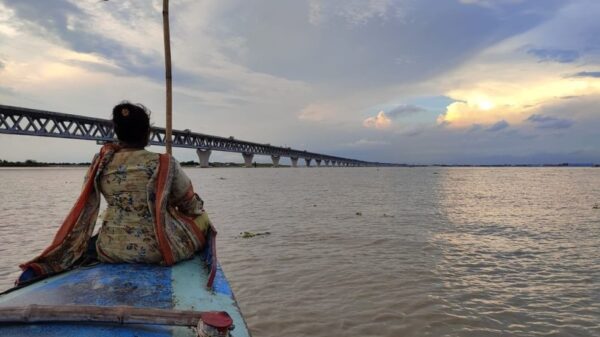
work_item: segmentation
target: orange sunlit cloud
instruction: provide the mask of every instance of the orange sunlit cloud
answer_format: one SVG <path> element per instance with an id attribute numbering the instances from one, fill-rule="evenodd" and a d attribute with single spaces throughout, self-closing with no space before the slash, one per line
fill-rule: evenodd
<path id="1" fill-rule="evenodd" d="M 550 80 L 546 79 L 536 81 L 506 82 L 481 83 L 469 88 L 453 90 L 446 94 L 456 101 L 447 106 L 446 112 L 438 117 L 437 122 L 441 124 L 447 124 L 452 127 L 468 127 L 474 124 L 480 124 L 489 125 L 504 120 L 512 124 L 519 124 L 542 106 L 555 103 L 565 97 L 594 95 L 600 93 L 600 80 L 589 78 L 555 78 Z"/>
<path id="2" fill-rule="evenodd" d="M 385 129 L 390 127 L 391 125 L 391 118 L 387 117 L 384 111 L 380 111 L 375 117 L 370 117 L 364 120 L 363 122 L 363 126 L 370 128 Z"/>

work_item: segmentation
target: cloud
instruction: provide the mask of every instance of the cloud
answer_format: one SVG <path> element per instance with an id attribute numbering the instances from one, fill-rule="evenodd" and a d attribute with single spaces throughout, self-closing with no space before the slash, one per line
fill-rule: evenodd
<path id="1" fill-rule="evenodd" d="M 444 73 L 469 59 L 491 43 L 502 40 L 516 33 L 528 30 L 541 22 L 546 16 L 536 14 L 500 16 L 492 11 L 474 6 L 465 10 L 464 6 L 455 1 L 423 0 L 339 0 L 273 1 L 267 6 L 239 0 L 220 3 L 237 3 L 228 13 L 239 13 L 234 16 L 248 19 L 236 20 L 226 17 L 214 21 L 215 28 L 238 34 L 245 47 L 239 60 L 250 69 L 285 78 L 326 85 L 334 90 L 352 90 L 356 92 L 426 80 Z M 516 8 L 516 12 L 535 12 L 532 8 L 543 8 L 550 12 L 556 7 L 555 0 L 546 0 L 543 5 L 537 2 Z"/>
<path id="2" fill-rule="evenodd" d="M 71 77 L 73 81 L 81 82 L 81 73 L 96 75 L 93 83 L 98 86 L 107 79 L 116 76 L 120 82 L 125 76 L 162 86 L 164 82 L 164 69 L 160 4 L 125 0 L 103 2 L 97 1 L 68 1 L 58 0 L 54 2 L 11 2 L 7 11 L 0 0 L 0 26 L 9 25 L 19 36 L 3 42 L 0 52 L 7 54 L 11 62 L 6 64 L 0 83 L 35 96 L 43 96 L 42 92 L 34 90 L 34 86 L 47 81 L 48 74 L 56 75 L 61 68 L 69 70 L 59 74 L 66 79 Z M 181 93 L 195 100 L 195 111 L 199 106 L 240 108 L 243 104 L 247 109 L 249 102 L 271 101 L 285 97 L 287 101 L 296 103 L 297 97 L 305 96 L 309 88 L 305 83 L 250 70 L 235 59 L 244 51 L 243 40 L 234 34 L 224 35 L 214 22 L 224 19 L 220 16 L 231 4 L 221 4 L 217 1 L 196 2 L 184 1 L 172 3 L 173 16 L 171 21 L 173 62 L 174 94 Z M 5 31 L 0 28 L 0 42 Z M 297 110 L 286 107 L 281 110 Z"/>
<path id="3" fill-rule="evenodd" d="M 339 17 L 343 19 L 347 22 L 353 25 L 360 25 L 365 24 L 372 19 L 377 18 L 381 19 L 386 16 L 388 9 L 392 7 L 392 0 L 309 0 L 309 22 L 314 25 L 320 25 L 332 17 Z"/>
<path id="4" fill-rule="evenodd" d="M 410 104 L 401 104 L 403 105 L 398 105 L 388 110 L 381 110 L 374 116 L 366 118 L 363 122 L 363 126 L 369 128 L 384 129 L 389 128 L 392 124 L 392 120 L 399 118 L 399 117 L 411 115 L 427 111 L 427 110 L 418 106 Z"/>
<path id="5" fill-rule="evenodd" d="M 476 123 L 472 125 L 471 126 L 467 131 L 470 132 L 476 132 L 481 131 L 485 127 L 481 124 Z"/>
<path id="6" fill-rule="evenodd" d="M 426 109 L 413 105 L 399 105 L 388 111 L 387 111 L 386 115 L 390 118 L 393 119 L 399 117 L 399 116 L 416 114 L 418 113 L 427 111 Z"/>
<path id="7" fill-rule="evenodd" d="M 390 127 L 391 125 L 391 119 L 387 117 L 384 111 L 380 111 L 377 115 L 378 116 L 366 118 L 363 122 L 363 126 L 367 128 L 385 129 Z"/>
<path id="8" fill-rule="evenodd" d="M 534 56 L 538 58 L 539 62 L 550 62 L 567 63 L 571 63 L 576 61 L 580 58 L 580 54 L 577 50 L 554 49 L 528 49 L 527 53 Z"/>
<path id="9" fill-rule="evenodd" d="M 364 138 L 363 138 L 359 140 L 358 141 L 346 144 L 346 146 L 353 147 L 370 147 L 388 145 L 391 143 L 389 141 L 381 140 L 371 140 Z"/>
<path id="10" fill-rule="evenodd" d="M 447 126 L 455 128 L 467 128 L 475 124 L 490 125 L 502 121 L 512 124 L 521 124 L 530 116 L 555 107 L 560 108 L 562 114 L 568 111 L 561 106 L 568 101 L 574 102 L 583 100 L 587 97 L 600 94 L 600 79 L 562 78 L 558 74 L 553 78 L 545 74 L 538 74 L 531 72 L 526 80 L 522 79 L 523 75 L 516 74 L 512 80 L 504 82 L 472 82 L 473 87 L 467 87 L 451 91 L 447 94 L 457 101 L 448 105 L 445 112 L 439 116 L 437 120 L 438 124 L 446 123 Z"/>
<path id="11" fill-rule="evenodd" d="M 572 120 L 537 114 L 533 114 L 525 120 L 534 124 L 536 128 L 541 129 L 564 129 L 569 128 L 575 123 Z"/>
<path id="12" fill-rule="evenodd" d="M 468 128 L 475 124 L 480 124 L 488 127 L 503 120 L 516 129 L 523 123 L 532 124 L 526 119 L 532 115 L 571 116 L 577 121 L 584 117 L 574 115 L 590 109 L 573 109 L 566 106 L 568 100 L 572 106 L 590 97 L 600 94 L 600 72 L 581 70 L 582 65 L 591 70 L 599 66 L 600 39 L 588 33 L 600 30 L 600 25 L 596 15 L 600 9 L 600 2 L 583 0 L 584 1 L 563 2 L 560 9 L 534 28 L 492 45 L 471 59 L 462 66 L 436 79 L 443 87 L 447 88 L 446 95 L 458 101 L 448 105 L 445 112 L 437 119 L 440 124 L 444 122 L 450 128 Z M 523 6 L 534 2 L 522 2 Z"/>
<path id="13" fill-rule="evenodd" d="M 422 134 L 426 131 L 426 129 L 422 127 L 417 127 L 419 128 L 413 128 L 404 133 L 403 135 L 410 137 L 414 137 L 418 136 Z"/>
<path id="14" fill-rule="evenodd" d="M 485 130 L 491 132 L 496 132 L 507 128 L 511 125 L 510 124 L 504 120 L 502 120 L 494 124 L 490 127 Z"/>
<path id="15" fill-rule="evenodd" d="M 459 0 L 460 3 L 467 5 L 483 5 L 487 6 L 489 4 L 489 0 Z"/>
<path id="16" fill-rule="evenodd" d="M 160 70 L 163 62 L 162 51 L 159 44 L 152 45 L 147 37 L 148 35 L 161 36 L 160 22 L 153 22 L 150 18 L 154 11 L 148 6 L 137 6 L 134 11 L 126 9 L 131 3 L 125 1 L 120 5 L 125 7 L 115 10 L 113 2 L 103 2 L 97 1 L 92 3 L 80 2 L 76 3 L 63 0 L 51 1 L 17 1 L 9 3 L 12 14 L 9 22 L 20 34 L 38 37 L 53 43 L 55 48 L 63 48 L 75 53 L 86 54 L 95 54 L 110 61 L 120 68 L 134 75 L 144 76 L 160 82 L 164 73 Z"/>
<path id="17" fill-rule="evenodd" d="M 326 119 L 330 118 L 336 115 L 336 108 L 334 105 L 325 103 L 314 103 L 310 104 L 301 110 L 297 118 L 301 120 L 314 121 L 322 121 Z"/>
<path id="18" fill-rule="evenodd" d="M 445 112 L 438 117 L 438 123 L 447 122 L 453 127 L 469 127 L 474 124 L 490 125 L 499 121 L 504 120 L 512 125 L 519 125 L 530 116 L 534 114 L 539 114 L 553 106 L 560 106 L 566 101 L 575 101 L 600 94 L 600 77 L 588 76 L 564 76 L 565 73 L 573 73 L 576 65 L 557 63 L 549 64 L 520 60 L 511 63 L 510 59 L 504 62 L 497 62 L 499 58 L 506 57 L 503 52 L 496 50 L 481 56 L 477 60 L 452 74 L 448 74 L 444 80 L 448 80 L 449 91 L 445 94 L 457 101 L 448 105 Z M 586 75 L 591 75 L 589 71 Z"/>
<path id="19" fill-rule="evenodd" d="M 570 77 L 587 77 L 596 78 L 600 78 L 600 71 L 582 71 L 584 72 L 580 72 L 567 76 Z"/>
<path id="20" fill-rule="evenodd" d="M 523 0 L 460 0 L 460 3 L 467 5 L 477 5 L 479 6 L 492 8 L 496 6 L 509 4 L 514 4 L 523 2 Z"/>

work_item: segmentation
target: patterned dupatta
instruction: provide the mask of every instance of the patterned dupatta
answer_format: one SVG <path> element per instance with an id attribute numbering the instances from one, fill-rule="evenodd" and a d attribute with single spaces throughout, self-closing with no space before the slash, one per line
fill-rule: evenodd
<path id="1" fill-rule="evenodd" d="M 92 235 L 99 211 L 101 196 L 99 185 L 99 178 L 103 170 L 120 148 L 118 145 L 110 143 L 103 146 L 92 162 L 87 172 L 83 188 L 80 195 L 59 229 L 50 245 L 39 256 L 19 266 L 24 271 L 16 282 L 17 285 L 24 285 L 70 269 L 74 268 L 87 251 L 89 242 Z M 177 166 L 170 155 L 161 154 L 157 171 L 148 184 L 149 199 L 153 201 L 149 206 L 155 225 L 155 232 L 163 260 L 161 264 L 169 266 L 181 260 L 190 258 L 195 254 L 195 249 L 182 245 L 178 237 L 184 235 L 188 237 L 187 241 L 193 241 L 195 247 L 204 247 L 206 261 L 210 269 L 207 287 L 212 288 L 217 266 L 215 239 L 216 231 L 211 224 L 207 234 L 200 231 L 193 218 L 188 217 L 180 213 L 170 205 L 168 198 L 174 175 L 177 174 Z M 195 197 L 190 185 L 191 194 L 185 197 Z"/>

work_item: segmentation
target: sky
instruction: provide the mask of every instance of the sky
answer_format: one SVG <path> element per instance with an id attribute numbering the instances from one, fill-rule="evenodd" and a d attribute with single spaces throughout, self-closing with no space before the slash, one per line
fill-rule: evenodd
<path id="1" fill-rule="evenodd" d="M 493 164 L 600 163 L 600 19 L 600 0 L 171 0 L 170 10 L 174 90 L 174 128 L 282 146 L 362 160 L 414 164 Z M 157 126 L 165 126 L 164 69 L 161 0 L 0 0 L 0 104 L 104 118 L 109 118 L 112 107 L 124 99 L 145 104 L 152 112 L 152 122 Z M 8 160 L 89 161 L 98 147 L 95 142 L 22 136 L 0 135 L 0 158 Z M 212 152 L 211 161 L 243 161 L 240 154 Z M 198 160 L 194 150 L 175 149 L 178 160 Z M 271 159 L 257 156 L 259 162 Z"/>

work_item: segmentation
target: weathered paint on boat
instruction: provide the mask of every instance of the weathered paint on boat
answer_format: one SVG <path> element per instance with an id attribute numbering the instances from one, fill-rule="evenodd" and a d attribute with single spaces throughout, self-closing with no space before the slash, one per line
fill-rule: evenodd
<path id="1" fill-rule="evenodd" d="M 136 264 L 99 264 L 94 266 L 80 268 L 49 278 L 0 296 L 0 306 L 19 306 L 31 304 L 56 305 L 64 304 L 110 306 L 122 305 L 153 308 L 204 311 L 225 311 L 232 317 L 235 327 L 231 334 L 235 337 L 249 337 L 250 335 L 227 279 L 218 264 L 212 292 L 206 288 L 208 273 L 200 256 L 191 260 L 179 263 L 172 267 Z M 192 328 L 149 325 L 129 325 L 84 323 L 80 324 L 48 323 L 50 324 L 26 324 L 0 325 L 0 336 L 45 336 L 126 337 L 179 337 L 198 336 Z"/>

